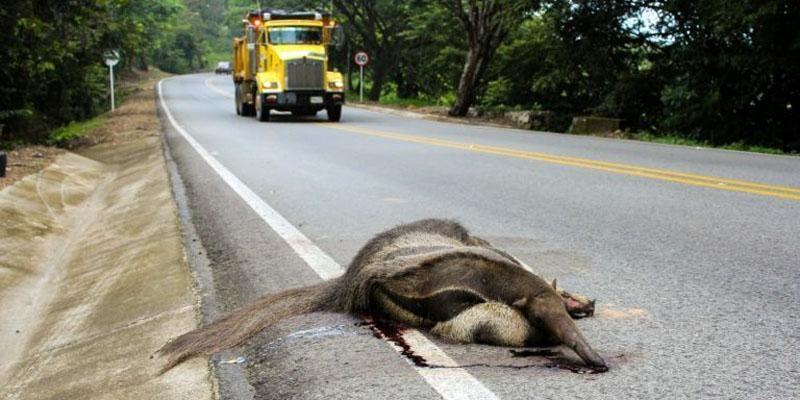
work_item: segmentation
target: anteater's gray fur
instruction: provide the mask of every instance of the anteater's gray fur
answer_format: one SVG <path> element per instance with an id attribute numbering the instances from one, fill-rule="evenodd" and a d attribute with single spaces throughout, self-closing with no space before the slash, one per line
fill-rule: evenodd
<path id="1" fill-rule="evenodd" d="M 321 311 L 343 312 L 358 315 L 368 314 L 401 322 L 415 327 L 428 328 L 435 334 L 456 342 L 475 342 L 511 346 L 562 343 L 572 348 L 589 365 L 599 369 L 606 369 L 604 360 L 592 350 L 567 313 L 564 302 L 553 286 L 523 268 L 515 258 L 471 234 L 454 220 L 426 219 L 393 228 L 374 237 L 357 254 L 343 276 L 315 285 L 264 296 L 218 321 L 185 334 L 165 345 L 159 352 L 168 359 L 162 372 L 193 356 L 210 354 L 240 344 L 260 331 L 286 318 L 296 315 Z"/>

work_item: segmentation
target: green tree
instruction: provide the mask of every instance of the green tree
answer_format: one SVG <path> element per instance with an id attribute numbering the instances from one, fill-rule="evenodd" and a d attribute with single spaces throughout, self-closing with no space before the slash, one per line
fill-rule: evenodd
<path id="1" fill-rule="evenodd" d="M 94 81 L 102 73 L 100 67 L 103 52 L 107 47 L 109 40 L 107 33 L 110 26 L 110 17 L 101 3 L 86 1 L 11 1 L 5 3 L 0 12 L 0 22 L 5 28 L 0 31 L 4 49 L 0 54 L 0 79 L 3 83 L 0 89 L 0 123 L 7 124 L 4 131 L 17 133 L 22 132 L 42 133 L 45 127 L 60 124 L 90 116 L 94 111 L 103 91 Z"/>
<path id="2" fill-rule="evenodd" d="M 549 109 L 564 114 L 597 114 L 605 116 L 639 119 L 642 105 L 631 103 L 630 95 L 639 98 L 648 98 L 651 103 L 658 101 L 656 94 L 641 91 L 642 85 L 651 79 L 648 72 L 652 53 L 648 47 L 644 46 L 638 35 L 640 27 L 629 22 L 635 20 L 639 11 L 636 5 L 631 0 L 612 0 L 606 1 L 592 0 L 570 1 L 559 0 L 548 3 L 542 16 L 539 33 L 543 67 L 531 82 L 532 97 L 535 102 L 546 105 Z M 534 59 L 540 56 L 532 53 Z M 648 78 L 642 82 L 641 77 Z"/>
<path id="3" fill-rule="evenodd" d="M 375 101 L 379 100 L 385 82 L 389 74 L 400 60 L 404 57 L 407 44 L 403 34 L 407 28 L 410 15 L 412 10 L 410 1 L 368 0 L 358 0 L 352 1 L 332 0 L 336 13 L 343 19 L 343 27 L 350 36 L 357 36 L 355 43 L 362 44 L 371 56 L 371 66 L 372 86 L 368 94 L 369 99 Z"/>
<path id="4" fill-rule="evenodd" d="M 202 33 L 207 25 L 180 0 L 95 0 L 56 1 L 40 0 L 8 0 L 0 10 L 0 40 L 5 44 L 0 59 L 3 67 L 0 71 L 0 120 L 8 139 L 9 132 L 16 137 L 10 139 L 43 140 L 48 129 L 74 121 L 86 119 L 107 107 L 107 70 L 103 64 L 103 52 L 112 49 L 119 49 L 124 60 L 120 66 L 123 70 L 135 67 L 144 68 L 155 61 L 157 65 L 175 72 L 185 72 L 203 67 L 202 55 L 206 50 Z"/>
<path id="5" fill-rule="evenodd" d="M 498 47 L 504 40 L 509 32 L 513 28 L 534 10 L 535 2 L 526 0 L 505 1 L 493 0 L 439 0 L 440 4 L 451 12 L 459 22 L 467 38 L 467 52 L 456 95 L 456 100 L 450 111 L 450 115 L 465 116 L 470 106 L 474 103 L 478 87 Z"/>
<path id="6" fill-rule="evenodd" d="M 147 68 L 153 48 L 159 44 L 164 36 L 170 33 L 174 30 L 176 15 L 184 8 L 180 0 L 152 0 L 148 1 L 126 0 L 108 0 L 108 10 L 113 18 L 108 34 L 113 44 L 120 52 L 123 59 L 121 67 L 130 69 L 134 67 Z"/>
<path id="7" fill-rule="evenodd" d="M 406 42 L 406 49 L 393 69 L 391 76 L 397 87 L 398 96 L 404 98 L 423 96 L 436 99 L 452 97 L 458 83 L 466 52 L 466 35 L 461 34 L 459 23 L 451 13 L 436 2 L 428 1 L 420 5 L 416 12 L 412 12 L 405 30 L 402 34 Z"/>
<path id="8" fill-rule="evenodd" d="M 800 57 L 800 3 L 790 0 L 728 2 L 720 0 L 689 1 L 673 0 L 665 1 L 662 10 L 665 21 L 665 29 L 673 42 L 666 47 L 669 57 L 671 78 L 661 93 L 665 116 L 659 125 L 662 130 L 681 134 L 719 144 L 739 141 L 753 144 L 779 147 L 788 150 L 800 150 L 800 65 L 797 61 Z"/>

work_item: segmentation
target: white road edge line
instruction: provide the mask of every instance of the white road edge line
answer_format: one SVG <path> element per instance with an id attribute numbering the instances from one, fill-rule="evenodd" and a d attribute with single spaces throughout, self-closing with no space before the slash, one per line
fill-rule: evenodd
<path id="1" fill-rule="evenodd" d="M 257 214 L 325 281 L 342 275 L 345 269 L 340 265 L 256 194 L 202 147 L 174 118 L 163 97 L 162 84 L 168 77 L 158 82 L 158 95 L 161 107 L 171 124 L 206 162 Z M 408 344 L 423 354 L 427 360 L 433 364 L 446 366 L 451 368 L 429 368 L 412 366 L 423 379 L 445 399 L 480 399 L 499 400 L 498 396 L 486 387 L 466 370 L 462 368 L 440 348 L 417 330 L 410 330 L 405 333 L 404 338 Z M 397 352 L 402 351 L 396 345 L 387 341 Z"/>

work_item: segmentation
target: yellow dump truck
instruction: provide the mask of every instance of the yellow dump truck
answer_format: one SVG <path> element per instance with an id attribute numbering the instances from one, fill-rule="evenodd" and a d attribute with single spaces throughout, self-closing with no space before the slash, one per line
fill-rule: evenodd
<path id="1" fill-rule="evenodd" d="M 314 115 L 325 108 L 329 121 L 339 121 L 345 98 L 342 73 L 328 70 L 329 47 L 341 33 L 341 29 L 328 13 L 314 12 L 288 12 L 268 10 L 250 11 L 243 20 L 245 36 L 234 39 L 233 50 L 233 80 L 236 88 L 235 97 L 237 115 L 256 116 L 259 121 L 269 121 L 271 111 L 291 111 L 293 115 Z"/>

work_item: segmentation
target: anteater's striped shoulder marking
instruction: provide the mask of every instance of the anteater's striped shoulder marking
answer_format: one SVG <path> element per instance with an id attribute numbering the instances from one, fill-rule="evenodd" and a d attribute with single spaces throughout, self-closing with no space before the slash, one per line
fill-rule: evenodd
<path id="1" fill-rule="evenodd" d="M 466 309 L 478 304 L 486 302 L 488 300 L 480 294 L 464 287 L 446 287 L 431 293 L 418 296 L 413 296 L 392 291 L 386 287 L 381 289 L 386 298 L 397 306 L 410 313 L 422 319 L 426 325 L 449 320 L 453 318 Z"/>

